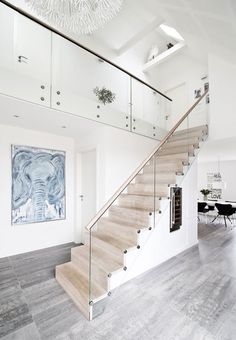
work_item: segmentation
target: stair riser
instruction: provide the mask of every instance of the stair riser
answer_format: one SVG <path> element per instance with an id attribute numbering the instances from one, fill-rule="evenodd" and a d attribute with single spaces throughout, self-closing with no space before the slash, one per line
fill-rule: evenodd
<path id="1" fill-rule="evenodd" d="M 139 183 L 141 184 L 130 184 L 128 187 L 128 192 L 129 194 L 142 195 L 147 195 L 154 196 L 154 187 L 151 183 L 151 185 L 147 184 L 143 184 Z M 155 193 L 156 197 L 168 197 L 169 191 L 168 185 L 158 185 L 155 189 Z"/>
<path id="2" fill-rule="evenodd" d="M 153 211 L 154 207 L 154 199 L 153 197 L 149 197 L 130 195 L 123 195 L 123 196 L 119 198 L 118 205 L 120 206 L 133 208 L 149 210 L 149 211 Z M 160 206 L 159 199 L 156 203 L 156 210 L 160 210 Z"/>
<path id="3" fill-rule="evenodd" d="M 67 293 L 70 288 L 75 289 L 75 288 L 72 283 L 71 285 L 70 278 L 66 276 L 69 274 L 66 275 L 60 272 L 60 270 L 57 266 L 56 269 L 56 276 L 57 280 L 59 275 L 64 281 L 65 283 L 65 288 L 63 287 L 66 291 Z M 81 291 L 78 292 L 78 297 L 82 303 L 86 305 L 88 303 L 89 299 L 89 290 L 88 286 L 81 286 Z M 76 297 L 75 295 L 75 299 L 76 301 Z"/>
<path id="4" fill-rule="evenodd" d="M 181 139 L 174 141 L 176 140 L 172 140 L 172 138 L 169 139 L 167 143 L 165 143 L 163 147 L 166 148 L 170 148 L 189 145 L 194 145 L 196 148 L 202 140 L 203 142 L 203 138 L 194 137 L 190 137 L 192 138 Z"/>
<path id="5" fill-rule="evenodd" d="M 106 234 L 116 238 L 122 238 L 123 240 L 127 240 L 134 243 L 132 244 L 135 246 L 137 246 L 138 236 L 137 230 L 132 228 L 131 229 L 127 227 L 124 225 L 120 225 L 116 227 L 114 227 L 105 223 L 99 223 L 98 226 L 99 230 L 100 230 Z"/>
<path id="6" fill-rule="evenodd" d="M 143 212 L 137 212 L 135 215 L 135 209 L 134 212 L 132 214 L 128 214 L 124 216 L 121 215 L 118 211 L 116 212 L 114 211 L 109 213 L 109 217 L 114 220 L 120 222 L 118 223 L 123 223 L 127 222 L 132 221 L 132 223 L 136 223 L 139 228 L 140 225 L 140 229 L 142 227 L 148 227 L 149 225 L 149 220 L 150 216 L 148 212 L 147 211 Z"/>
<path id="7" fill-rule="evenodd" d="M 92 236 L 92 244 L 97 247 L 101 249 L 105 249 L 106 252 L 111 252 L 113 257 L 115 258 L 117 262 L 124 262 L 124 250 L 126 249 L 120 250 L 122 249 L 117 248 L 111 244 L 108 243 L 103 240 L 96 237 Z"/>
<path id="8" fill-rule="evenodd" d="M 123 268 L 123 259 L 119 262 L 116 261 L 116 257 L 114 259 L 111 252 L 107 252 L 103 247 L 103 249 L 99 249 L 93 246 L 91 250 L 92 254 L 92 259 L 100 269 L 106 273 L 106 274 L 120 270 Z M 79 257 L 87 258 L 88 259 L 90 251 L 89 247 L 83 246 L 79 246 L 81 247 L 76 247 L 71 250 L 72 255 Z"/>
<path id="9" fill-rule="evenodd" d="M 111 252 L 110 252 L 106 254 L 107 258 L 106 264 L 104 264 L 104 263 L 100 257 L 94 254 L 94 260 L 97 264 L 104 272 L 109 273 L 116 272 L 120 270 L 123 270 L 124 264 L 124 259 L 122 256 L 122 262 L 121 260 L 118 266 L 117 262 L 114 266 L 114 262 L 111 264 L 110 262 L 109 268 L 111 269 L 107 270 L 107 266 L 108 262 L 113 261 L 113 257 L 114 256 L 111 256 Z M 106 253 L 104 249 L 104 254 Z M 112 259 L 111 261 L 111 257 L 112 257 Z M 114 261 L 116 260 L 115 258 Z"/>
<path id="10" fill-rule="evenodd" d="M 168 163 L 168 161 L 179 161 L 184 163 L 185 164 L 189 162 L 189 158 L 192 157 L 193 157 L 193 155 L 183 154 L 185 155 L 178 154 L 175 154 L 171 155 L 161 155 L 157 158 L 156 163 L 156 164 L 166 162 L 164 163 Z"/>
<path id="11" fill-rule="evenodd" d="M 176 182 L 176 175 L 168 175 L 170 176 L 163 174 L 157 174 L 155 180 L 156 185 L 158 186 L 158 184 L 167 184 L 165 185 L 171 184 L 175 184 Z M 146 174 L 142 175 L 138 175 L 135 179 L 135 183 L 140 183 L 151 184 L 154 182 L 154 178 L 153 174 L 145 175 Z"/>
<path id="12" fill-rule="evenodd" d="M 205 125 L 204 125 L 200 127 L 192 127 L 187 129 L 179 130 L 175 131 L 174 135 L 179 135 L 184 134 L 184 135 L 191 133 L 197 133 L 195 134 L 202 133 L 207 134 L 208 130 L 207 126 Z"/>
<path id="13" fill-rule="evenodd" d="M 101 269 L 99 267 L 94 261 L 93 258 L 93 254 L 90 260 L 90 256 L 89 258 L 89 255 L 87 259 L 83 257 L 72 253 L 71 257 L 71 261 L 77 266 L 79 271 L 85 275 L 83 276 L 88 276 L 89 278 L 90 266 L 89 268 L 89 263 L 91 260 L 91 275 L 90 279 L 103 288 L 108 291 L 109 290 L 108 277 L 106 273 Z"/>
<path id="14" fill-rule="evenodd" d="M 197 133 L 199 134 L 194 133 L 190 133 L 187 135 L 182 134 L 177 135 L 173 135 L 169 140 L 172 142 L 175 142 L 182 141 L 186 140 L 186 144 L 187 142 L 190 138 L 199 138 L 201 140 L 205 140 L 205 139 L 207 135 L 202 133 Z"/>
<path id="15" fill-rule="evenodd" d="M 61 286 L 66 292 L 74 302 L 80 310 L 85 317 L 89 320 L 90 318 L 89 296 L 89 291 L 86 297 L 78 290 L 73 287 L 73 285 L 71 285 L 65 276 L 60 273 L 60 272 L 61 271 L 56 269 L 56 279 Z"/>
<path id="16" fill-rule="evenodd" d="M 160 173 L 160 174 L 171 171 L 170 170 L 170 169 L 175 171 L 176 172 L 183 173 L 184 167 L 182 163 L 182 162 L 178 163 L 169 163 L 157 164 L 155 169 L 156 173 Z M 151 164 L 150 166 L 146 166 L 143 171 L 144 174 L 153 174 L 153 167 Z"/>
<path id="17" fill-rule="evenodd" d="M 166 155 L 159 155 L 155 158 L 156 164 L 156 171 L 160 168 L 164 167 L 168 167 L 168 171 L 173 170 L 173 168 L 170 168 L 174 165 L 172 164 L 178 164 L 182 165 L 189 160 L 189 156 L 188 153 L 180 153 L 182 154 Z M 153 166 L 153 160 L 151 160 L 149 165 L 146 166 L 154 167 Z M 144 170 L 146 168 L 145 166 Z"/>
<path id="18" fill-rule="evenodd" d="M 187 153 L 194 154 L 194 147 L 192 146 L 182 146 L 180 147 L 168 148 L 162 147 L 164 148 L 159 151 L 158 150 L 158 155 L 173 155 L 181 153 Z"/>

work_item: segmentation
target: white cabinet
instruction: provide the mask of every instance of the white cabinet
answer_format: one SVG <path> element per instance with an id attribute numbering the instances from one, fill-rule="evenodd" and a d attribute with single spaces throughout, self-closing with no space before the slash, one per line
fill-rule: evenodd
<path id="1" fill-rule="evenodd" d="M 54 109 L 61 110 L 80 116 L 125 129 L 130 130 L 130 117 L 129 113 L 130 109 L 130 77 L 124 73 L 107 63 L 100 60 L 95 56 L 91 54 L 79 47 L 55 34 L 52 34 L 52 102 L 51 104 Z M 100 89 L 104 87 L 114 93 L 115 97 L 113 102 L 105 104 L 99 102 L 94 92 L 96 86 Z"/>
<path id="2" fill-rule="evenodd" d="M 0 93 L 43 105 L 50 106 L 50 101 L 51 47 L 51 32 L 45 28 L 27 18 L 4 5 L 0 3 Z"/>

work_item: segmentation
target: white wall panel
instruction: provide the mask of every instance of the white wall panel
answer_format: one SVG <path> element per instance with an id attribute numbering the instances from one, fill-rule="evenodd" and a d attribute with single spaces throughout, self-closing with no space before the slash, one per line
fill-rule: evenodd
<path id="1" fill-rule="evenodd" d="M 0 92 L 4 94 L 43 105 L 50 106 L 50 76 L 51 54 L 51 32 L 48 30 L 21 15 L 4 5 L 0 3 L 0 88 Z"/>

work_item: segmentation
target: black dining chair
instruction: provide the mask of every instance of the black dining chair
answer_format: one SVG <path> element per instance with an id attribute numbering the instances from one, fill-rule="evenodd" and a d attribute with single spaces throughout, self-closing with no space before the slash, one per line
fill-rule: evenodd
<path id="1" fill-rule="evenodd" d="M 216 203 L 215 206 L 216 207 L 218 211 L 218 215 L 213 219 L 212 223 L 217 219 L 222 216 L 223 216 L 225 225 L 226 228 L 227 226 L 226 217 L 230 222 L 232 224 L 230 217 L 231 216 L 236 212 L 236 208 L 233 208 L 231 204 L 224 204 Z"/>
<path id="2" fill-rule="evenodd" d="M 198 214 L 201 213 L 199 214 L 204 214 L 208 213 L 209 209 L 208 207 L 207 209 L 207 203 L 205 202 L 198 202 Z M 198 215 L 198 219 L 200 222 L 200 219 Z"/>
<path id="3" fill-rule="evenodd" d="M 215 205 L 212 205 L 208 204 L 208 207 L 209 211 L 214 211 L 215 209 Z"/>

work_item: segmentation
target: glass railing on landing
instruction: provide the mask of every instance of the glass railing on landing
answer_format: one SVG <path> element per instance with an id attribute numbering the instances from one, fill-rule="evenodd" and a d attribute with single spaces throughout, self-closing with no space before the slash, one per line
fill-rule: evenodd
<path id="1" fill-rule="evenodd" d="M 144 161 L 87 226 L 85 233 L 85 246 L 88 252 L 89 262 L 89 296 L 91 319 L 100 314 L 110 300 L 105 298 L 110 295 L 113 290 L 121 285 L 129 279 L 131 270 L 140 258 L 140 254 L 144 248 L 152 234 L 152 230 L 156 227 L 166 213 L 169 214 L 168 220 L 170 224 L 169 228 L 170 232 L 178 230 L 181 226 L 182 221 L 181 200 L 181 186 L 185 175 L 193 163 L 200 146 L 208 136 L 208 107 L 204 100 L 207 93 L 206 91 L 194 104 L 182 118 L 177 121 L 173 127 L 171 126 L 165 137 L 149 157 Z M 172 205 L 168 204 L 171 199 Z"/>
<path id="2" fill-rule="evenodd" d="M 0 93 L 34 103 L 66 113 L 72 120 L 76 117 L 81 117 L 155 139 L 160 141 L 166 133 L 166 109 L 172 100 L 149 84 L 100 55 L 80 44 L 76 41 L 15 6 L 6 1 L 0 0 L 0 30 L 3 34 L 0 39 L 0 48 L 2 52 L 0 56 Z M 79 118 L 76 125 L 80 124 Z"/>

